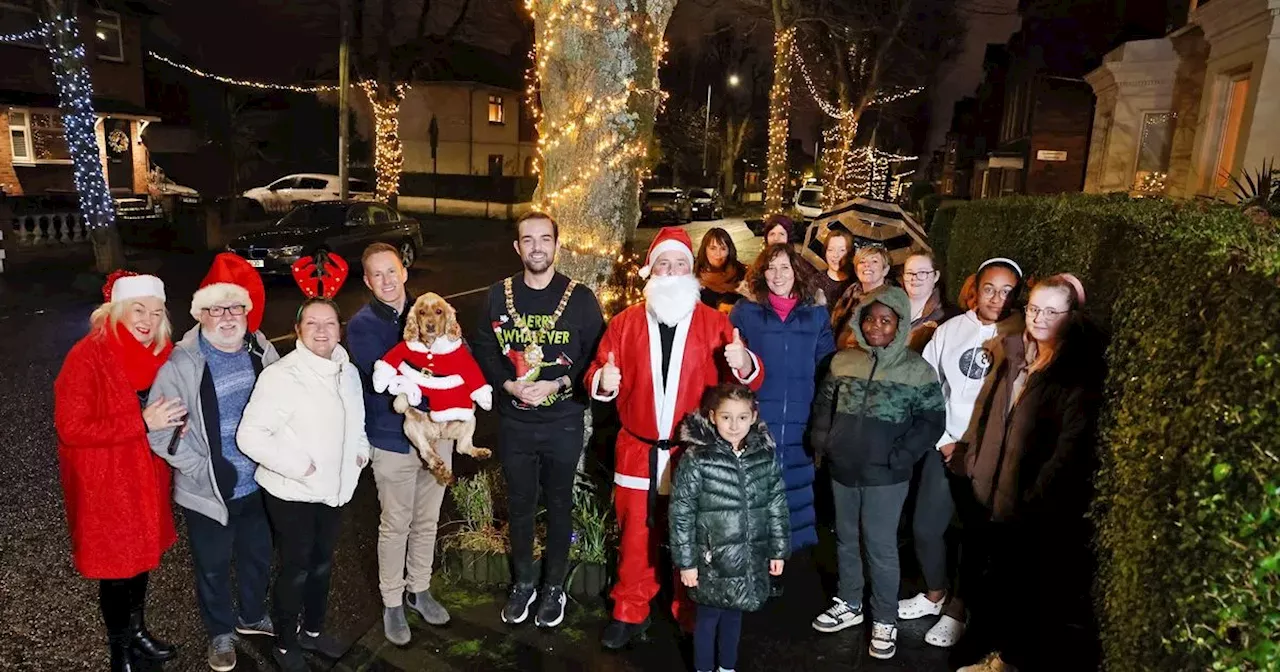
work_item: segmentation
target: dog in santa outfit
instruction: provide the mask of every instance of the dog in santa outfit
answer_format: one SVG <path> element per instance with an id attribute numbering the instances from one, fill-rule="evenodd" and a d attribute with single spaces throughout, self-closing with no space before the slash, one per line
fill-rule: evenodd
<path id="1" fill-rule="evenodd" d="M 692 270 L 694 258 L 691 240 L 682 228 L 662 228 L 651 245 L 641 276 L 647 279 L 644 302 L 626 309 L 610 320 L 595 357 L 585 374 L 593 399 L 616 402 L 622 426 L 615 447 L 615 507 L 621 533 L 617 582 L 612 590 L 613 617 L 601 641 L 608 648 L 618 649 L 649 627 L 651 599 L 658 593 L 657 550 L 666 535 L 666 524 L 661 521 L 680 448 L 673 442 L 675 429 L 686 414 L 696 411 L 705 390 L 722 382 L 737 381 L 757 390 L 764 378 L 760 360 L 748 350 L 726 315 L 700 302 L 700 285 Z M 678 580 L 674 582 L 676 594 L 671 611 L 686 630 L 692 626 L 694 611 Z"/>
<path id="2" fill-rule="evenodd" d="M 375 391 L 396 394 L 394 409 L 405 416 L 404 431 L 440 483 L 450 483 L 452 475 L 431 443 L 442 439 L 456 439 L 456 452 L 478 459 L 490 458 L 491 450 L 474 446 L 472 442 L 476 422 L 474 409 L 476 404 L 487 410 L 492 409 L 492 390 L 471 352 L 464 344 L 454 308 L 436 293 L 427 293 L 416 300 L 406 320 L 403 340 L 374 364 L 371 381 Z M 425 396 L 430 410 L 425 412 L 415 408 Z"/>

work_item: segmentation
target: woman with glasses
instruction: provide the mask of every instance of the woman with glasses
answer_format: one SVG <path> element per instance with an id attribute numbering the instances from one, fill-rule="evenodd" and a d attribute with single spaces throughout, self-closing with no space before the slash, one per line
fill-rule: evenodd
<path id="1" fill-rule="evenodd" d="M 968 484 L 949 477 L 945 466 L 959 467 L 963 460 L 963 439 L 970 426 L 975 407 L 997 365 L 998 343 L 1003 337 L 1023 332 L 1022 315 L 1015 310 L 1023 275 L 1017 263 L 1007 258 L 993 258 L 982 263 L 976 273 L 966 312 L 943 323 L 933 334 L 921 355 L 937 372 L 946 402 L 946 426 L 935 453 L 926 455 L 916 469 L 916 501 L 912 516 L 913 540 L 927 590 L 899 603 L 899 619 L 907 620 L 943 615 L 926 634 L 925 641 L 940 648 L 953 646 L 964 632 L 965 610 L 959 595 L 948 590 L 947 548 L 943 538 L 958 504 L 963 521 L 971 508 Z M 918 262 L 912 266 L 918 275 L 922 266 Z"/>
<path id="2" fill-rule="evenodd" d="M 1089 623 L 1090 532 L 1086 518 L 1091 492 L 1096 420 L 1103 375 L 1103 360 L 1099 337 L 1080 312 L 1086 298 L 1080 281 L 1064 273 L 1047 279 L 1034 286 L 1025 309 L 1025 331 L 1002 340 L 1007 356 L 996 371 L 991 392 L 984 400 L 965 465 L 982 517 L 966 531 L 966 552 L 975 561 L 980 589 L 971 595 L 976 620 L 989 627 L 997 651 L 981 663 L 963 668 L 961 672 L 996 672 L 1021 669 L 1083 669 L 1067 661 L 1083 652 L 1066 635 Z M 1054 597 L 1030 593 L 1050 585 Z"/>
<path id="3" fill-rule="evenodd" d="M 860 304 L 864 295 L 886 284 L 892 265 L 892 260 L 887 250 L 878 243 L 858 248 L 853 258 L 853 262 L 856 278 L 847 288 L 831 310 L 832 329 L 834 333 L 838 334 L 837 347 L 843 349 L 857 346 L 849 319 Z"/>
<path id="4" fill-rule="evenodd" d="M 938 286 L 940 272 L 937 268 L 935 258 L 931 252 L 921 251 L 910 255 L 905 262 L 902 270 L 903 286 L 909 298 L 912 311 L 908 347 L 915 352 L 922 352 L 938 326 L 950 316 Z"/>

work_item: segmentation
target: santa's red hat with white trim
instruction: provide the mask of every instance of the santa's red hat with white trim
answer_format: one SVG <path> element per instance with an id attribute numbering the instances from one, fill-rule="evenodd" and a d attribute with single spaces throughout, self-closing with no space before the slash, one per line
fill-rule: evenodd
<path id="1" fill-rule="evenodd" d="M 645 265 L 639 269 L 639 273 L 642 278 L 648 278 L 651 271 L 652 266 L 661 254 L 671 251 L 681 251 L 687 258 L 691 268 L 694 262 L 694 256 L 691 239 L 684 229 L 676 227 L 663 227 L 658 233 L 652 242 L 648 252 Z"/>
<path id="2" fill-rule="evenodd" d="M 199 320 L 202 310 L 221 303 L 239 302 L 247 307 L 247 328 L 250 333 L 258 331 L 262 323 L 265 301 L 265 288 L 260 275 L 245 259 L 233 253 L 225 252 L 217 255 L 210 270 L 193 296 L 190 312 L 194 319 Z"/>

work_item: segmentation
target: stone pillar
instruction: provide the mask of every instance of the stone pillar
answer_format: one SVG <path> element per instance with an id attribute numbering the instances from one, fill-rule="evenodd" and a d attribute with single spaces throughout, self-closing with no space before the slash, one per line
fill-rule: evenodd
<path id="1" fill-rule="evenodd" d="M 1173 198 L 1192 198 L 1196 195 L 1198 181 L 1194 176 L 1194 156 L 1196 136 L 1200 121 L 1200 107 L 1205 85 L 1205 76 L 1209 47 L 1200 28 L 1194 26 L 1170 39 L 1179 60 L 1175 76 L 1172 109 L 1176 116 L 1171 144 L 1169 176 L 1166 183 L 1166 194 Z"/>

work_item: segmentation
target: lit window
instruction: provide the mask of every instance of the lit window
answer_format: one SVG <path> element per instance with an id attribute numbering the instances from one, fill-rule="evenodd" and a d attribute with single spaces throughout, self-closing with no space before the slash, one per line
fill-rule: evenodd
<path id="1" fill-rule="evenodd" d="M 1231 175 L 1235 167 L 1235 162 L 1244 111 L 1249 91 L 1249 73 L 1232 77 L 1229 83 L 1223 107 L 1223 120 L 1219 142 L 1220 149 L 1216 166 L 1215 182 L 1216 188 L 1224 188 L 1229 184 Z"/>
<path id="2" fill-rule="evenodd" d="M 1158 112 L 1144 115 L 1134 181 L 1134 190 L 1144 192 L 1159 193 L 1164 191 L 1169 168 L 1172 134 L 1176 116 L 1169 112 Z"/>
<path id="3" fill-rule="evenodd" d="M 493 154 L 488 156 L 488 174 L 491 176 L 502 176 L 504 172 L 504 159 L 503 155 Z"/>
<path id="4" fill-rule="evenodd" d="M 31 139 L 29 125 L 29 116 L 27 112 L 18 110 L 9 110 L 9 123 L 12 146 L 12 155 L 15 162 L 25 163 L 32 161 Z"/>
<path id="5" fill-rule="evenodd" d="M 488 98 L 488 122 L 491 124 L 505 124 L 505 114 L 503 96 L 491 95 Z"/>
<path id="6" fill-rule="evenodd" d="M 29 128 L 34 160 L 38 162 L 69 162 L 71 159 L 61 115 L 55 112 L 42 113 L 33 111 L 29 116 Z"/>
<path id="7" fill-rule="evenodd" d="M 96 22 L 95 29 L 95 37 L 96 53 L 99 58 L 105 60 L 124 61 L 120 15 L 114 12 L 98 10 L 95 13 Z"/>

